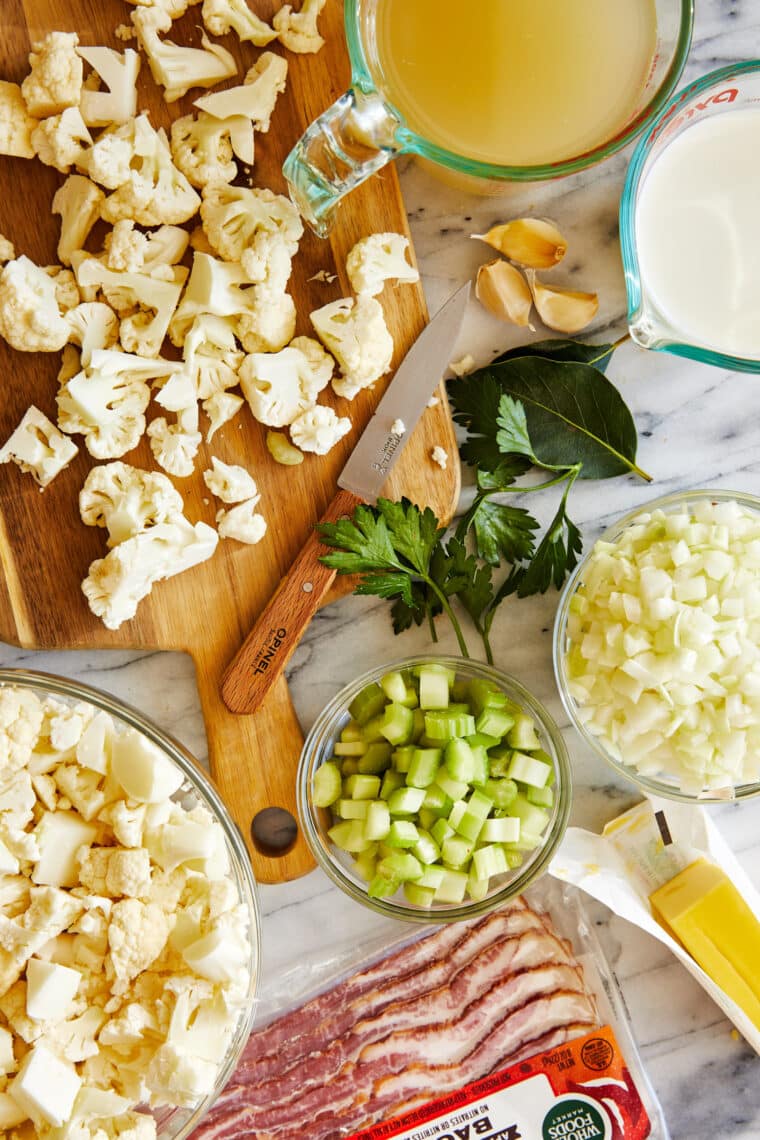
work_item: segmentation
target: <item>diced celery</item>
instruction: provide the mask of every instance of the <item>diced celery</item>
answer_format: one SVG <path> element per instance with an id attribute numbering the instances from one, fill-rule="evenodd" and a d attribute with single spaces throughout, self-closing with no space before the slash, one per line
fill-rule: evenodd
<path id="1" fill-rule="evenodd" d="M 365 774 L 379 774 L 383 772 L 390 766 L 391 758 L 391 746 L 385 741 L 376 741 L 366 745 L 366 752 L 357 759 L 358 772 Z"/>
<path id="2" fill-rule="evenodd" d="M 467 810 L 467 801 L 463 799 L 453 801 L 448 817 L 448 823 L 452 829 L 457 830 L 460 823 Z"/>
<path id="3" fill-rule="evenodd" d="M 431 810 L 438 816 L 447 815 L 451 809 L 452 804 L 452 800 L 437 783 L 433 783 L 426 790 L 425 800 L 423 802 L 423 808 Z"/>
<path id="4" fill-rule="evenodd" d="M 344 779 L 359 772 L 358 761 L 357 757 L 345 757 L 340 764 L 340 770 Z"/>
<path id="5" fill-rule="evenodd" d="M 430 830 L 433 837 L 437 844 L 441 847 L 444 841 L 455 834 L 454 829 L 446 819 L 441 818 L 434 823 Z"/>
<path id="6" fill-rule="evenodd" d="M 373 846 L 364 851 L 357 854 L 354 860 L 354 868 L 361 878 L 368 882 L 372 880 L 376 873 L 377 857 Z"/>
<path id="7" fill-rule="evenodd" d="M 511 849 L 505 845 L 505 856 L 509 869 L 515 869 L 521 866 L 524 861 L 524 858 L 521 852 Z"/>
<path id="8" fill-rule="evenodd" d="M 483 678 L 474 678 L 468 682 L 469 701 L 475 715 L 478 716 L 486 706 L 487 700 L 491 695 L 500 693 L 494 683 Z"/>
<path id="9" fill-rule="evenodd" d="M 467 784 L 472 781 L 475 770 L 475 760 L 471 747 L 462 739 L 453 739 L 447 743 L 444 754 L 444 761 L 447 772 L 455 781 Z"/>
<path id="10" fill-rule="evenodd" d="M 433 863 L 440 858 L 440 848 L 433 838 L 429 831 L 419 829 L 419 837 L 417 842 L 412 849 L 412 852 L 421 863 L 427 865 Z"/>
<path id="11" fill-rule="evenodd" d="M 420 828 L 429 831 L 430 829 L 440 816 L 438 813 L 427 807 L 423 804 L 418 813 L 418 819 Z"/>
<path id="12" fill-rule="evenodd" d="M 355 742 L 364 740 L 361 726 L 355 720 L 350 720 L 343 727 L 340 734 L 340 740 L 343 742 Z"/>
<path id="13" fill-rule="evenodd" d="M 515 843 L 520 837 L 520 820 L 516 817 L 506 816 L 499 818 L 489 818 L 485 820 L 479 838 L 482 843 Z"/>
<path id="14" fill-rule="evenodd" d="M 413 709 L 413 726 L 411 739 L 413 743 L 418 743 L 425 731 L 425 715 L 423 710 L 418 707 Z"/>
<path id="15" fill-rule="evenodd" d="M 370 840 L 377 841 L 384 840 L 390 832 L 391 818 L 387 803 L 381 799 L 362 802 L 367 802 L 367 812 L 365 822 L 365 835 Z"/>
<path id="16" fill-rule="evenodd" d="M 444 709 L 448 707 L 449 697 L 450 674 L 447 669 L 442 672 L 431 665 L 421 665 L 419 669 L 418 677 L 419 683 L 419 695 L 420 709 Z"/>
<path id="17" fill-rule="evenodd" d="M 440 749 L 425 749 L 415 748 L 412 753 L 411 762 L 407 774 L 407 783 L 413 787 L 426 788 L 434 783 L 441 760 L 442 753 Z"/>
<path id="18" fill-rule="evenodd" d="M 342 788 L 341 773 L 337 765 L 329 761 L 316 768 L 312 782 L 312 799 L 315 806 L 319 808 L 325 808 L 331 805 L 340 797 Z"/>
<path id="19" fill-rule="evenodd" d="M 388 879 L 396 878 L 400 881 L 415 880 L 421 875 L 423 868 L 418 859 L 408 851 L 397 851 L 380 860 L 377 865 L 377 874 Z"/>
<path id="20" fill-rule="evenodd" d="M 477 879 L 485 879 L 505 873 L 508 869 L 505 853 L 501 845 L 496 843 L 477 848 L 474 852 L 472 858 L 473 868 Z"/>
<path id="21" fill-rule="evenodd" d="M 392 793 L 405 785 L 404 774 L 393 769 L 387 769 L 383 775 L 381 788 L 379 793 L 381 798 L 387 801 Z"/>
<path id="22" fill-rule="evenodd" d="M 422 873 L 417 881 L 418 885 L 435 890 L 439 887 L 446 876 L 447 872 L 445 868 L 439 864 L 433 864 L 424 867 Z"/>
<path id="23" fill-rule="evenodd" d="M 401 673 L 397 671 L 384 674 L 380 681 L 380 686 L 388 700 L 392 702 L 403 702 L 407 694 L 407 685 Z"/>
<path id="24" fill-rule="evenodd" d="M 413 822 L 406 820 L 393 820 L 391 824 L 387 835 L 384 840 L 385 844 L 389 847 L 396 848 L 411 848 L 418 841 L 419 835 L 418 829 Z"/>
<path id="25" fill-rule="evenodd" d="M 403 892 L 406 899 L 411 905 L 427 909 L 431 908 L 435 900 L 435 891 L 431 888 L 422 886 L 417 882 L 407 881 L 403 883 Z"/>
<path id="26" fill-rule="evenodd" d="M 518 794 L 518 788 L 514 781 L 505 777 L 504 779 L 489 779 L 484 786 L 484 792 L 493 802 L 498 809 L 508 809 Z"/>
<path id="27" fill-rule="evenodd" d="M 518 794 L 510 806 L 510 812 L 521 820 L 521 837 L 527 834 L 540 836 L 549 822 L 549 815 L 547 811 L 530 803 L 522 794 Z"/>
<path id="28" fill-rule="evenodd" d="M 471 746 L 474 766 L 473 774 L 470 782 L 477 787 L 481 787 L 487 782 L 489 775 L 488 753 L 482 745 Z"/>
<path id="29" fill-rule="evenodd" d="M 452 706 L 446 710 L 436 709 L 425 713 L 425 734 L 431 740 L 442 743 L 455 738 L 463 738 L 472 734 L 475 730 L 475 720 L 471 713 Z"/>
<path id="30" fill-rule="evenodd" d="M 476 731 L 488 734 L 499 739 L 503 738 L 513 727 L 515 723 L 515 718 L 502 708 L 496 708 L 485 706 L 476 719 Z"/>
<path id="31" fill-rule="evenodd" d="M 338 814 L 341 819 L 366 819 L 368 807 L 371 801 L 348 798 L 342 798 L 337 801 L 336 809 Z"/>
<path id="32" fill-rule="evenodd" d="M 458 835 L 453 835 L 444 840 L 441 846 L 441 856 L 445 865 L 455 868 L 461 868 L 470 859 L 475 844 Z"/>
<path id="33" fill-rule="evenodd" d="M 490 884 L 488 878 L 480 878 L 476 875 L 474 866 L 472 866 L 468 876 L 466 894 L 474 901 L 479 901 L 486 897 L 488 893 Z"/>
<path id="34" fill-rule="evenodd" d="M 539 760 L 548 765 L 550 772 L 546 784 L 547 788 L 553 786 L 555 781 L 555 771 L 553 762 L 551 757 L 547 752 L 542 749 L 537 749 L 532 754 L 535 759 Z"/>
<path id="35" fill-rule="evenodd" d="M 509 778 L 534 787 L 541 788 L 545 786 L 549 775 L 551 771 L 551 767 L 540 760 L 519 751 L 514 751 L 507 774 Z"/>
<path id="36" fill-rule="evenodd" d="M 359 853 L 368 849 L 371 845 L 371 841 L 364 836 L 363 823 L 359 820 L 344 820 L 328 828 L 328 836 L 337 847 L 350 853 Z"/>
<path id="37" fill-rule="evenodd" d="M 354 698 L 349 706 L 349 713 L 353 719 L 363 726 L 382 711 L 385 705 L 386 697 L 381 687 L 376 683 L 372 683 L 360 691 Z"/>
<path id="38" fill-rule="evenodd" d="M 395 770 L 406 775 L 410 769 L 415 750 L 415 745 L 408 744 L 395 749 L 392 754 L 392 765 Z"/>
<path id="39" fill-rule="evenodd" d="M 539 807 L 548 808 L 552 808 L 554 801 L 553 789 L 547 786 L 542 788 L 528 786 L 525 793 L 527 800 L 532 804 Z"/>
<path id="40" fill-rule="evenodd" d="M 361 739 L 356 741 L 337 741 L 333 747 L 334 754 L 339 757 L 359 757 L 363 755 L 368 746 L 366 742 Z"/>
<path id="41" fill-rule="evenodd" d="M 493 801 L 489 796 L 478 790 L 474 790 L 471 795 L 468 801 L 468 810 L 482 820 L 486 819 L 494 805 Z"/>
<path id="42" fill-rule="evenodd" d="M 512 749 L 505 747 L 499 747 L 489 751 L 489 775 L 494 778 L 505 777 L 512 755 Z"/>
<path id="43" fill-rule="evenodd" d="M 464 797 L 469 789 L 467 782 L 455 779 L 451 777 L 444 767 L 441 767 L 436 775 L 435 786 L 439 787 L 450 799 L 454 800 L 459 799 Z"/>
<path id="44" fill-rule="evenodd" d="M 505 845 L 506 850 L 511 850 L 517 852 L 529 852 L 534 850 L 540 846 L 542 842 L 541 835 L 526 831 L 521 828 L 521 833 L 519 839 L 513 844 Z"/>
<path id="45" fill-rule="evenodd" d="M 399 888 L 400 884 L 399 880 L 389 878 L 376 874 L 369 884 L 368 889 L 368 896 L 371 898 L 389 898 L 393 896 Z"/>
<path id="46" fill-rule="evenodd" d="M 436 890 L 435 895 L 436 901 L 454 904 L 462 902 L 464 898 L 467 886 L 468 878 L 467 874 L 453 869 L 446 869 L 445 876 Z"/>
<path id="47" fill-rule="evenodd" d="M 349 796 L 354 799 L 377 799 L 380 791 L 380 777 L 376 775 L 362 774 L 350 775 L 344 782 L 343 791 L 344 795 Z"/>
<path id="48" fill-rule="evenodd" d="M 511 748 L 520 751 L 532 751 L 541 748 L 541 742 L 537 735 L 533 718 L 529 714 L 519 713 L 514 717 L 514 723 L 507 735 L 507 742 Z"/>
<path id="49" fill-rule="evenodd" d="M 408 743 L 411 739 L 413 728 L 413 711 L 402 704 L 392 703 L 385 706 L 382 728 L 383 735 L 392 745 L 397 746 Z"/>
<path id="50" fill-rule="evenodd" d="M 501 744 L 501 737 L 490 736 L 486 733 L 476 732 L 466 738 L 468 744 L 473 748 L 478 746 L 482 747 L 488 751 L 497 747 Z"/>
<path id="51" fill-rule="evenodd" d="M 363 739 L 368 743 L 385 741 L 382 730 L 383 722 L 384 718 L 381 712 L 368 721 L 363 727 Z"/>
<path id="52" fill-rule="evenodd" d="M 411 815 L 417 813 L 424 802 L 425 790 L 420 788 L 405 786 L 397 789 L 390 794 L 387 802 L 391 815 Z"/>

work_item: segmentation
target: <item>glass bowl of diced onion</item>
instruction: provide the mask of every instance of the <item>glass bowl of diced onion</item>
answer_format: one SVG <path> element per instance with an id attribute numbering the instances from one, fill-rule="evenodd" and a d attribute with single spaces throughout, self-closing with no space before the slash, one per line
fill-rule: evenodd
<path id="1" fill-rule="evenodd" d="M 604 532 L 565 584 L 554 627 L 554 670 L 564 707 L 583 740 L 618 772 L 650 794 L 687 803 L 745 799 L 760 794 L 760 498 L 742 492 L 702 488 L 660 497 L 623 516 Z"/>
<path id="2" fill-rule="evenodd" d="M 495 668 L 469 659 L 427 655 L 409 658 L 372 669 L 345 686 L 321 712 L 306 739 L 298 772 L 298 805 L 303 833 L 318 864 L 348 896 L 388 917 L 418 922 L 448 922 L 483 914 L 524 891 L 546 869 L 566 829 L 571 797 L 569 762 L 560 731 L 543 705 L 518 681 Z"/>
<path id="3" fill-rule="evenodd" d="M 98 784 L 106 789 L 106 808 L 109 802 L 108 780 L 114 778 L 116 748 L 114 740 L 135 742 L 149 765 L 158 757 L 149 777 L 156 789 L 164 779 L 172 803 L 184 812 L 194 812 L 198 827 L 209 829 L 208 858 L 185 863 L 189 883 L 202 894 L 206 882 L 214 882 L 217 891 L 222 879 L 224 888 L 217 896 L 220 911 L 228 907 L 235 910 L 236 935 L 234 956 L 235 988 L 209 1000 L 209 1011 L 198 1006 L 197 1030 L 205 1036 L 203 1049 L 212 1068 L 205 1067 L 201 1093 L 187 1093 L 184 1106 L 165 1103 L 150 1108 L 143 1102 L 135 1102 L 138 1112 L 154 1118 L 158 1140 L 182 1140 L 196 1129 L 233 1073 L 251 1030 L 259 972 L 260 944 L 260 922 L 255 883 L 244 841 L 207 774 L 181 744 L 158 728 L 136 710 L 99 690 L 57 676 L 16 669 L 0 669 L 0 737 L 8 731 L 7 709 L 1 706 L 15 690 L 25 700 L 37 699 L 47 710 L 29 771 L 36 768 L 37 814 L 58 814 L 58 804 L 52 801 L 58 796 L 62 812 L 86 828 L 88 811 L 83 805 L 84 817 L 77 812 L 78 794 L 91 795 Z M 78 791 L 69 779 L 66 788 L 55 786 L 59 763 L 89 776 Z M 108 718 L 105 736 L 94 728 L 80 744 L 78 714 L 82 715 L 85 733 L 96 718 Z M 105 752 L 110 748 L 108 775 L 98 782 L 98 761 L 92 759 L 99 747 Z M 139 1074 L 136 1059 L 123 1053 L 121 1072 Z M 214 1021 L 210 1011 L 216 1000 L 227 1007 L 220 1021 Z M 89 1063 L 66 1064 L 89 1084 L 85 1070 Z M 37 872 L 41 864 L 34 865 L 34 883 L 51 882 L 51 875 Z M 152 884 L 161 869 L 152 852 L 150 869 Z M 54 743 L 49 728 L 54 716 L 60 717 Z M 100 833 L 93 843 L 114 843 L 114 838 Z M 175 968 L 179 977 L 184 967 L 164 966 L 166 980 Z M 122 785 L 120 793 L 127 805 L 136 805 Z M 172 1025 L 179 1009 L 179 996 L 171 1015 Z M 215 970 L 203 960 L 207 979 Z M 194 1021 L 179 1026 L 192 1034 Z M 74 1112 L 68 1123 L 75 1119 L 80 1101 L 74 1100 Z M 147 1030 L 146 1044 L 159 1038 Z M 168 923 L 185 905 L 178 903 Z M 7 1026 L 7 1018 L 0 1012 L 0 1025 Z M 51 751 L 62 758 L 53 765 Z M 161 823 L 156 816 L 156 835 L 161 831 Z M 21 861 L 20 874 L 29 866 Z M 102 748 L 102 739 L 112 743 Z M 7 746 L 3 760 L 8 761 Z"/>

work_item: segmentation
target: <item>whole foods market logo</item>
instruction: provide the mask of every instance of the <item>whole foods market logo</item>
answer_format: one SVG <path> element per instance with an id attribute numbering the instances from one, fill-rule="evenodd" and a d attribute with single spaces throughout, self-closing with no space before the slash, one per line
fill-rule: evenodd
<path id="1" fill-rule="evenodd" d="M 557 1100 L 548 1111 L 544 1119 L 542 1129 L 542 1140 L 608 1140 L 612 1133 L 606 1112 L 595 1102 L 588 1098 L 577 1096 L 567 1096 Z"/>

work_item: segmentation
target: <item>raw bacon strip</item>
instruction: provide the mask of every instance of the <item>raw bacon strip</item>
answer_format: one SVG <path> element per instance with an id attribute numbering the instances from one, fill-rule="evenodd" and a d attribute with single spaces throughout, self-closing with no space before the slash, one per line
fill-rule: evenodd
<path id="1" fill-rule="evenodd" d="M 267 1074 L 264 1057 L 272 1058 L 274 1072 L 281 1072 L 284 1064 L 315 1050 L 332 1040 L 368 1008 L 373 1008 L 377 995 L 386 995 L 388 1001 L 402 995 L 405 983 L 414 988 L 441 963 L 446 970 L 446 962 L 463 947 L 468 948 L 473 938 L 483 945 L 510 932 L 520 920 L 533 927 L 541 923 L 541 918 L 520 899 L 516 899 L 505 908 L 477 920 L 449 925 L 385 958 L 266 1026 L 252 1033 L 236 1074 L 240 1081 L 247 1080 L 249 1064 L 256 1063 L 250 1079 L 256 1080 Z M 389 984 L 398 989 L 388 989 Z"/>

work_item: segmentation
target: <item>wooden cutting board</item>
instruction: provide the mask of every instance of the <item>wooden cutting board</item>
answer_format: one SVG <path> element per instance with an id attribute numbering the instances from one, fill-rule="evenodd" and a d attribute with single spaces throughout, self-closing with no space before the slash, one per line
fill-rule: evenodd
<path id="1" fill-rule="evenodd" d="M 105 531 L 83 526 L 77 511 L 77 494 L 93 462 L 82 445 L 78 458 L 43 492 L 12 464 L 0 467 L 0 639 L 25 647 L 43 649 L 121 648 L 182 650 L 194 659 L 207 733 L 212 774 L 248 844 L 257 879 L 269 883 L 298 877 L 314 865 L 300 831 L 290 850 L 277 855 L 257 849 L 251 837 L 251 820 L 263 807 L 280 806 L 295 815 L 294 776 L 303 739 L 284 679 L 254 717 L 229 714 L 218 693 L 221 674 L 334 492 L 338 473 L 388 380 L 349 404 L 329 396 L 340 414 L 350 414 L 355 428 L 327 457 L 308 456 L 299 468 L 274 464 L 265 447 L 265 431 L 245 409 L 201 449 L 192 478 L 174 480 L 184 497 L 187 517 L 213 524 L 217 505 L 201 480 L 212 453 L 227 463 L 242 464 L 255 475 L 269 530 L 255 548 L 224 539 L 211 561 L 157 586 L 132 621 L 111 633 L 90 612 L 79 586 L 91 561 L 106 554 Z M 344 256 L 358 238 L 375 231 L 408 231 L 395 171 L 391 166 L 351 195 L 328 242 L 305 234 L 289 285 L 298 306 L 298 334 L 311 333 L 308 312 L 348 292 Z M 289 79 L 267 135 L 257 135 L 253 183 L 284 193 L 281 162 L 308 123 L 346 88 L 349 77 L 340 0 L 329 0 L 319 22 L 327 44 L 317 55 L 297 56 L 287 52 Z M 131 8 L 117 0 L 2 0 L 0 11 L 0 78 L 19 82 L 27 72 L 29 45 L 50 30 L 77 31 L 81 43 L 124 48 L 114 35 L 115 26 L 128 21 Z M 51 198 L 64 176 L 34 160 L 0 158 L 0 232 L 40 265 L 54 263 L 59 221 L 50 214 Z M 437 443 L 456 456 L 456 444 L 443 390 L 439 405 L 427 410 L 390 479 L 387 493 L 430 505 L 441 518 L 450 518 L 459 494 L 457 463 L 443 471 L 430 461 L 430 451 Z M 55 421 L 59 354 L 18 354 L 0 340 L 0 440 L 4 441 L 33 402 Z M 424 326 L 427 314 L 420 287 L 386 288 L 381 301 L 396 345 L 395 366 Z M 143 60 L 138 108 L 148 110 L 156 126 L 190 111 L 199 90 L 167 109 Z M 175 41 L 199 46 L 200 7 L 194 7 L 172 28 Z M 240 61 L 240 79 L 260 53 L 231 34 L 222 41 Z M 156 469 L 146 440 L 124 460 L 145 468 Z M 267 20 L 280 5 L 272 0 L 255 0 L 256 11 Z M 319 270 L 339 275 L 332 285 L 310 280 Z"/>

